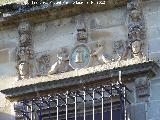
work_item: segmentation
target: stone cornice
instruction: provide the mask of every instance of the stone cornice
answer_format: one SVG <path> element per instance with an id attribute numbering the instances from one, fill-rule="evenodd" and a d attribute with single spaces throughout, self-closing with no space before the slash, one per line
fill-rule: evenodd
<path id="1" fill-rule="evenodd" d="M 104 0 L 106 1 L 104 5 L 102 4 L 96 4 L 96 0 L 92 0 L 93 2 L 93 4 L 84 4 L 80 5 L 75 4 L 74 5 L 72 1 L 71 3 L 57 6 L 44 8 L 42 9 L 36 9 L 31 11 L 21 12 L 15 12 L 15 13 L 10 15 L 10 16 L 5 17 L 1 17 L 0 20 L 0 29 L 2 30 L 7 28 L 14 27 L 18 26 L 18 25 L 21 21 L 26 20 L 26 19 L 34 24 L 35 24 L 47 21 L 52 20 L 69 17 L 77 15 L 81 13 L 92 12 L 102 11 L 105 10 L 110 9 L 116 7 L 127 5 L 127 0 Z M 88 2 L 90 2 L 90 0 L 85 0 L 85 3 Z"/>
<path id="2" fill-rule="evenodd" d="M 119 72 L 120 71 L 122 71 L 122 82 L 133 82 L 134 79 L 141 76 L 145 76 L 147 75 L 152 76 L 156 74 L 157 69 L 159 69 L 159 68 L 156 63 L 149 61 L 151 62 L 145 62 L 136 64 L 132 64 L 127 66 L 121 67 L 116 67 L 111 69 L 107 69 L 106 70 L 105 65 L 97 66 L 98 67 L 94 69 L 92 68 L 87 68 L 85 72 L 84 70 L 74 71 L 68 72 L 68 77 L 63 77 L 67 73 L 60 74 L 58 78 L 56 80 L 55 76 L 50 76 L 32 79 L 30 79 L 22 81 L 18 81 L 16 85 L 11 88 L 7 88 L 3 90 L 1 90 L 2 93 L 6 95 L 6 97 L 13 100 L 16 99 L 23 99 L 22 96 L 25 97 L 31 97 L 39 95 L 45 95 L 51 93 L 63 91 L 70 89 L 76 89 L 77 87 L 81 87 L 93 85 L 109 84 L 112 82 L 116 82 L 118 78 Z M 86 73 L 89 69 L 90 69 L 90 72 Z M 94 70 L 98 70 L 94 72 L 93 73 Z M 30 83 L 28 84 L 25 83 Z"/>

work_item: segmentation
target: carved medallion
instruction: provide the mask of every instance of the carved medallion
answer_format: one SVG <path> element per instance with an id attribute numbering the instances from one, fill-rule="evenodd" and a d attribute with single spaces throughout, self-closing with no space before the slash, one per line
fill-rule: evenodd
<path id="1" fill-rule="evenodd" d="M 80 69 L 85 67 L 89 65 L 90 59 L 90 49 L 87 45 L 83 44 L 78 44 L 80 45 L 75 46 L 73 49 L 69 59 L 70 59 L 70 65 L 73 67 L 71 68 L 78 69 L 76 68 Z"/>

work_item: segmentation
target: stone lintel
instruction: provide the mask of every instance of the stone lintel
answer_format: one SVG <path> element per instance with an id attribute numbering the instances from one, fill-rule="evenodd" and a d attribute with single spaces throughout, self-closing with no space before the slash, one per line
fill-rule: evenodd
<path id="1" fill-rule="evenodd" d="M 5 17 L 1 17 L 0 22 L 0 30 L 6 29 L 11 27 L 15 27 L 18 26 L 19 22 L 23 20 L 27 20 L 32 22 L 34 24 L 45 22 L 51 20 L 52 20 L 69 17 L 77 15 L 81 13 L 93 12 L 104 11 L 102 10 L 113 9 L 111 8 L 127 5 L 127 0 L 105 0 L 105 4 L 98 4 L 97 5 L 96 0 L 91 0 L 95 3 L 91 4 L 80 4 L 82 5 L 77 4 L 73 4 L 74 1 L 68 4 L 60 5 L 52 7 L 50 7 L 39 9 L 32 10 L 24 12 L 16 12 Z M 85 3 L 90 2 L 88 3 L 92 2 L 90 0 L 86 0 Z M 1 6 L 0 9 L 2 9 Z"/>
<path id="2" fill-rule="evenodd" d="M 58 92 L 63 92 L 67 90 L 73 90 L 79 88 L 79 89 L 84 87 L 85 86 L 87 87 L 92 86 L 92 88 L 95 84 L 95 86 L 104 84 L 108 84 L 117 82 L 119 74 L 119 71 L 122 71 L 122 82 L 125 83 L 130 82 L 134 82 L 135 78 L 140 77 L 146 76 L 147 75 L 150 77 L 156 75 L 156 72 L 159 67 L 156 63 L 150 61 L 150 62 L 141 63 L 118 68 L 111 69 L 98 72 L 91 73 L 86 75 L 71 77 L 57 80 L 53 80 L 46 82 L 40 82 L 33 84 L 23 86 L 19 86 L 2 90 L 1 91 L 2 93 L 6 95 L 6 97 L 10 99 L 11 100 L 18 100 L 26 98 L 32 98 L 40 95 L 41 96 L 42 96 L 55 93 Z M 46 77 L 42 78 L 45 79 L 45 78 Z"/>

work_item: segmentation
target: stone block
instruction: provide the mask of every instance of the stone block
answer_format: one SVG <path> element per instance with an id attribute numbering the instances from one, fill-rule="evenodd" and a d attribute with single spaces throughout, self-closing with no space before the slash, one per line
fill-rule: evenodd
<path id="1" fill-rule="evenodd" d="M 159 91 L 160 87 L 160 77 L 156 77 L 158 78 L 153 78 L 155 79 L 151 80 L 151 93 L 150 100 L 157 100 L 155 101 L 160 100 L 160 92 L 156 92 Z"/>
<path id="2" fill-rule="evenodd" d="M 0 64 L 7 63 L 9 62 L 9 49 L 2 49 L 4 50 L 0 50 Z"/>
<path id="3" fill-rule="evenodd" d="M 158 101 L 150 101 L 149 105 L 148 106 L 148 120 L 160 120 L 160 116 L 159 118 L 160 112 L 160 101 L 156 100 Z"/>
<path id="4" fill-rule="evenodd" d="M 159 48 L 160 42 L 160 37 L 155 39 L 150 39 L 149 42 L 149 52 L 151 53 L 155 53 L 160 51 L 160 46 Z"/>
<path id="5" fill-rule="evenodd" d="M 129 114 L 128 116 L 130 120 L 146 120 L 146 112 L 145 103 L 141 103 L 143 104 L 137 104 L 129 106 L 128 110 Z"/>

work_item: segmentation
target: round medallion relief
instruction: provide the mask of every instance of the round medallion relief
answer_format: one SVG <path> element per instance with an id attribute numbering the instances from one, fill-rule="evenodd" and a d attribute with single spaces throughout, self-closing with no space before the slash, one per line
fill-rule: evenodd
<path id="1" fill-rule="evenodd" d="M 78 44 L 80 45 L 75 46 L 72 50 L 69 60 L 70 61 L 70 65 L 73 67 L 71 68 L 78 69 L 76 68 L 80 69 L 85 67 L 89 65 L 90 59 L 90 49 L 87 45 L 83 44 Z"/>

